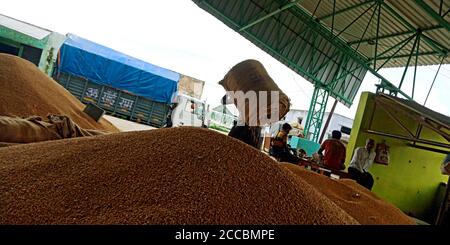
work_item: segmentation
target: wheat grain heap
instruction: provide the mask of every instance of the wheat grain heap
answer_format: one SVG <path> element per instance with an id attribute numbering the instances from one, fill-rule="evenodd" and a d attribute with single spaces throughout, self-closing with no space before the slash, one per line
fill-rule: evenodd
<path id="1" fill-rule="evenodd" d="M 93 137 L 77 138 L 6 147 L 0 150 L 0 224 L 6 224 L 358 224 L 356 220 L 307 183 L 297 180 L 294 175 L 267 156 L 239 141 L 207 129 L 185 127 L 113 134 Z"/>
<path id="2" fill-rule="evenodd" d="M 292 164 L 285 163 L 282 166 L 292 171 L 297 176 L 300 181 L 305 181 L 314 187 L 322 193 L 357 220 L 360 223 L 364 225 L 372 225 L 376 224 L 381 225 L 395 225 L 416 224 L 414 220 L 406 215 L 395 206 L 380 199 L 376 195 L 355 182 L 354 180 L 348 179 L 333 180 L 323 175 L 321 175 Z"/>
<path id="3" fill-rule="evenodd" d="M 88 129 L 101 130 L 109 132 L 118 132 L 120 131 L 104 118 L 97 122 L 83 112 L 84 105 L 60 85 L 41 71 L 33 64 L 26 60 L 16 56 L 5 54 L 0 54 L 0 116 L 22 117 L 39 116 L 45 119 L 48 114 L 56 114 L 65 115 L 69 117 L 82 128 Z"/>

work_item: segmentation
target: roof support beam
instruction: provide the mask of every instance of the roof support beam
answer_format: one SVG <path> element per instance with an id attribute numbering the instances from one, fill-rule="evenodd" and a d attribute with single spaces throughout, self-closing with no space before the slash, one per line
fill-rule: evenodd
<path id="1" fill-rule="evenodd" d="M 445 58 L 446 57 L 443 57 L 437 71 L 432 83 L 432 84 L 429 90 L 425 100 L 423 106 L 425 106 L 428 99 L 430 93 L 432 89 L 436 79 L 438 75 L 442 64 Z"/>
<path id="2" fill-rule="evenodd" d="M 357 44 L 367 42 L 376 39 L 380 40 L 390 38 L 407 35 L 416 33 L 416 30 L 410 30 L 412 31 L 408 31 L 390 34 L 376 37 L 371 37 L 360 40 L 357 40 L 353 41 L 347 43 L 350 45 Z M 430 27 L 428 28 L 422 29 L 422 32 L 437 30 L 438 29 L 443 28 L 443 27 L 439 25 L 437 26 Z"/>
<path id="3" fill-rule="evenodd" d="M 322 63 L 317 69 L 312 72 L 312 74 L 317 75 L 318 72 L 325 67 L 332 61 L 335 61 L 332 59 L 328 59 L 328 60 Z M 337 50 L 335 50 L 332 55 L 331 57 L 333 57 L 338 53 Z"/>
<path id="4" fill-rule="evenodd" d="M 383 5 L 386 9 L 389 12 L 403 24 L 411 30 L 411 31 L 416 32 L 416 29 L 411 23 L 406 20 L 401 16 L 393 9 L 387 4 L 383 2 Z M 444 55 L 446 55 L 446 51 L 443 51 L 446 49 L 441 49 L 437 48 L 435 44 L 432 40 L 428 38 L 424 38 L 424 42 L 425 42 L 431 46 L 437 51 Z M 426 37 L 424 34 L 423 37 Z M 444 26 L 443 26 L 444 28 L 446 27 Z"/>
<path id="5" fill-rule="evenodd" d="M 450 144 L 447 144 L 433 141 L 422 139 L 417 139 L 410 137 L 382 132 L 368 129 L 370 130 L 365 130 L 365 132 L 372 134 L 399 139 L 415 142 L 425 144 L 442 147 L 445 148 L 450 148 Z"/>
<path id="6" fill-rule="evenodd" d="M 356 71 L 357 70 L 362 68 L 363 67 L 359 65 L 357 66 L 351 70 L 347 70 L 340 74 L 338 78 L 334 79 L 331 83 L 335 83 L 340 80 L 345 78 L 348 75 Z"/>
<path id="7" fill-rule="evenodd" d="M 373 18 L 376 11 L 376 9 L 374 9 L 365 29 L 361 37 L 361 40 L 363 40 L 368 29 L 371 23 Z M 357 52 L 359 48 L 359 47 L 361 43 L 362 42 L 358 42 L 358 44 L 356 48 L 355 49 Z M 377 35 L 378 37 L 378 34 Z"/>
<path id="8" fill-rule="evenodd" d="M 396 59 L 399 58 L 405 58 L 411 56 L 408 54 L 400 54 L 402 55 L 390 56 L 379 57 L 378 60 Z M 440 53 L 433 51 L 429 51 L 431 52 L 425 52 L 416 54 L 416 56 L 424 56 L 435 55 L 439 55 Z"/>
<path id="9" fill-rule="evenodd" d="M 381 3 L 378 3 L 377 8 L 378 8 L 377 21 L 376 36 L 378 37 L 379 35 L 380 20 L 381 14 Z M 374 59 L 373 68 L 376 69 L 377 56 L 378 50 L 378 43 L 379 39 L 377 38 L 375 44 L 375 48 Z"/>
<path id="10" fill-rule="evenodd" d="M 450 11 L 450 9 L 446 11 L 442 16 L 443 19 Z"/>
<path id="11" fill-rule="evenodd" d="M 336 35 L 332 38 L 337 38 L 339 36 L 352 25 L 357 21 L 365 14 L 377 4 L 375 3 L 373 4 L 362 13 L 355 19 L 342 30 Z"/>
<path id="12" fill-rule="evenodd" d="M 421 0 L 415 0 L 416 4 L 420 6 L 426 13 L 434 19 L 441 25 L 449 31 L 450 31 L 450 23 L 445 20 L 437 13 L 427 4 Z"/>
<path id="13" fill-rule="evenodd" d="M 387 58 L 387 61 L 383 63 L 380 67 L 378 67 L 377 71 L 380 69 L 391 59 L 404 47 L 416 36 L 414 35 L 412 35 L 412 36 L 398 43 L 392 47 L 380 54 L 380 56 L 381 56 L 393 50 L 398 47 L 399 47 L 394 53 L 394 54 Z M 370 58 L 369 61 L 375 60 L 374 59 L 374 58 Z M 381 60 L 381 58 L 378 58 L 378 60 Z"/>
<path id="14" fill-rule="evenodd" d="M 333 14 L 332 18 L 332 22 L 331 33 L 334 33 L 334 26 L 335 14 Z M 335 13 L 336 1 L 337 0 L 333 0 L 333 13 Z"/>
<path id="15" fill-rule="evenodd" d="M 420 29 L 417 33 L 415 40 L 406 64 L 405 67 L 400 83 L 398 87 L 400 89 L 401 89 L 403 82 L 409 66 L 411 59 L 416 48 L 417 43 L 420 38 Z"/>
<path id="16" fill-rule="evenodd" d="M 405 93 L 399 89 L 385 78 L 378 73 L 378 72 L 368 65 L 366 65 L 366 68 L 375 76 L 379 78 L 382 82 L 383 87 L 396 94 L 398 93 L 405 97 L 405 98 L 409 100 L 413 100 L 412 98 Z"/>
<path id="17" fill-rule="evenodd" d="M 422 122 L 421 123 L 425 126 L 426 126 L 432 130 L 439 134 L 448 141 L 450 142 L 450 136 L 449 134 L 445 132 L 440 130 L 441 128 L 430 120 L 426 118 L 421 118 Z"/>
<path id="18" fill-rule="evenodd" d="M 254 21 L 239 29 L 240 33 L 241 32 L 263 21 L 275 15 L 292 7 L 301 2 L 303 0 L 297 0 L 295 1 L 285 5 L 282 7 L 260 18 Z"/>
<path id="19" fill-rule="evenodd" d="M 400 21 L 400 22 L 411 30 L 415 30 L 416 28 L 406 20 L 400 15 L 399 16 L 398 12 L 393 9 L 389 5 L 384 2 L 383 1 L 383 5 L 388 12 L 389 12 Z"/>
<path id="20" fill-rule="evenodd" d="M 322 0 L 319 0 L 315 8 L 313 13 L 312 14 L 313 18 L 320 5 Z"/>
<path id="21" fill-rule="evenodd" d="M 397 125 L 401 127 L 406 133 L 408 133 L 411 138 L 414 138 L 415 135 L 402 123 L 394 113 L 389 110 L 390 106 L 381 100 L 375 100 L 375 103 L 380 103 L 378 104 L 382 105 L 377 108 L 381 108 L 393 121 L 397 123 Z"/>
<path id="22" fill-rule="evenodd" d="M 418 34 L 417 41 L 417 47 L 415 56 L 415 60 L 414 75 L 413 80 L 412 93 L 411 97 L 414 99 L 415 86 L 416 82 L 416 78 L 417 66 L 419 54 L 420 44 L 420 36 L 422 35 Z"/>
<path id="23" fill-rule="evenodd" d="M 317 19 L 317 20 L 322 21 L 329 18 L 345 12 L 355 9 L 368 4 L 375 1 L 376 0 L 366 0 L 366 1 L 349 7 L 339 10 L 330 14 L 324 15 L 326 16 L 322 16 L 318 18 Z"/>
<path id="24" fill-rule="evenodd" d="M 450 51 L 445 47 L 441 44 L 430 38 L 426 35 L 422 35 L 423 38 L 428 41 L 427 43 L 433 48 L 437 51 L 439 51 L 442 55 L 446 56 Z"/>

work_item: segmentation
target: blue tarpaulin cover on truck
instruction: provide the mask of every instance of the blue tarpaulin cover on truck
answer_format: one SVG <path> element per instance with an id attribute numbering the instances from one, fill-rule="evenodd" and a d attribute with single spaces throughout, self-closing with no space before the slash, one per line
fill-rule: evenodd
<path id="1" fill-rule="evenodd" d="M 67 38 L 60 50 L 59 71 L 64 72 L 89 79 L 93 82 L 113 87 L 121 90 L 125 90 L 139 96 L 142 96 L 157 102 L 170 103 L 174 94 L 177 90 L 177 84 L 180 78 L 180 74 L 151 64 L 129 56 L 72 34 L 67 34 Z"/>

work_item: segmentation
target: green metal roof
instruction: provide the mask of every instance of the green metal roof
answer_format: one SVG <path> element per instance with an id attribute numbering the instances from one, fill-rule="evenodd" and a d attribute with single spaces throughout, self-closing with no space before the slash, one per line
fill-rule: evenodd
<path id="1" fill-rule="evenodd" d="M 412 99 L 409 95 L 403 92 L 378 73 L 379 68 L 392 67 L 404 67 L 416 65 L 449 64 L 450 42 L 450 1 L 446 0 L 327 0 L 308 1 L 270 0 L 193 0 L 197 5 L 211 14 L 311 82 L 329 91 L 330 95 L 346 105 L 350 106 L 367 71 L 369 71 L 382 80 L 383 84 L 390 90 L 402 94 L 404 98 Z"/>
<path id="2" fill-rule="evenodd" d="M 321 24 L 331 28 L 333 24 L 333 12 L 335 33 L 348 28 L 338 36 L 354 49 L 358 48 L 358 52 L 369 60 L 373 60 L 377 52 L 377 67 L 381 66 L 388 58 L 395 57 L 386 63 L 383 67 L 403 67 L 407 65 L 407 61 L 417 36 L 418 30 L 420 29 L 420 37 L 419 50 L 418 65 L 426 65 L 441 64 L 441 55 L 450 53 L 450 17 L 450 0 L 387 0 L 383 1 L 369 0 L 322 0 L 315 13 L 314 11 L 319 1 L 302 1 L 301 7 L 318 19 Z M 412 38 L 404 47 L 395 54 L 397 49 L 388 50 L 408 38 Z M 450 58 L 447 58 L 444 63 L 450 63 Z M 362 37 L 367 27 L 367 31 L 362 39 Z M 336 4 L 333 11 L 333 2 Z M 352 25 L 348 26 L 353 21 Z"/>

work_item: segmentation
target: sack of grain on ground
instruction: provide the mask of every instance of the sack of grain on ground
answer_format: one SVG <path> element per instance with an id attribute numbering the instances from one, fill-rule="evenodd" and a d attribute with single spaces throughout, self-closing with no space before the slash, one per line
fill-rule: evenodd
<path id="1" fill-rule="evenodd" d="M 106 132 L 91 130 L 85 130 L 81 128 L 68 117 L 60 115 L 48 115 L 46 120 L 36 116 L 27 118 L 16 118 L 4 116 L 0 116 L 0 142 L 9 143 L 29 143 L 43 141 L 54 140 L 77 137 L 92 136 L 102 134 L 107 134 Z"/>
<path id="2" fill-rule="evenodd" d="M 56 131 L 51 129 L 52 124 L 42 121 L 42 119 L 38 117 L 28 118 L 29 119 L 16 118 L 0 116 L 0 142 L 13 143 L 28 143 L 42 141 L 62 139 L 60 135 Z"/>

